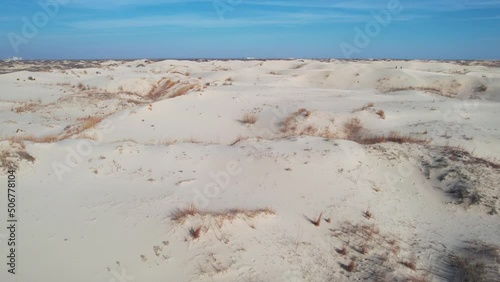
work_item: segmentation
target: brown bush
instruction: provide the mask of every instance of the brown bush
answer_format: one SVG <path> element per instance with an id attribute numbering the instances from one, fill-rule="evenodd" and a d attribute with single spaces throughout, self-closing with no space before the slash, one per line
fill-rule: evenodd
<path id="1" fill-rule="evenodd" d="M 209 211 L 202 211 L 197 208 L 194 204 L 192 204 L 182 209 L 177 209 L 173 211 L 170 216 L 172 220 L 180 222 L 184 221 L 187 217 L 192 216 L 209 216 L 217 218 L 221 220 L 227 220 L 231 221 L 239 216 L 243 216 L 249 218 L 253 218 L 261 214 L 265 214 L 270 215 L 275 214 L 274 210 L 270 208 L 248 209 L 241 209 L 237 208 L 233 209 L 229 209 L 222 211 L 217 212 Z"/>
<path id="2" fill-rule="evenodd" d="M 243 117 L 240 121 L 241 123 L 246 124 L 255 124 L 257 120 L 257 117 L 255 115 L 247 113 Z"/>
<path id="3" fill-rule="evenodd" d="M 357 108 L 352 111 L 353 113 L 356 112 L 363 111 L 374 106 L 374 103 L 370 102 L 371 103 L 368 103 L 359 108 Z"/>
<path id="4" fill-rule="evenodd" d="M 375 113 L 382 119 L 385 119 L 385 112 L 383 110 L 379 110 Z"/>

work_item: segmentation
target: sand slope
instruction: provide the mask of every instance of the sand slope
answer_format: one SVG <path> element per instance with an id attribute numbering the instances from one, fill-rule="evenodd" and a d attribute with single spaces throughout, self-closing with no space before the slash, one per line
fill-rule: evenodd
<path id="1" fill-rule="evenodd" d="M 500 129 L 497 119 L 500 108 L 500 70 L 494 62 L 356 61 L 156 61 L 128 61 L 62 62 L 11 62 L 2 64 L 0 112 L 2 181 L 6 183 L 6 168 L 16 167 L 19 188 L 18 281 L 351 281 L 355 280 L 408 281 L 424 278 L 428 281 L 458 281 L 467 265 L 460 259 L 467 256 L 475 266 L 467 274 L 492 280 L 499 279 L 500 211 L 499 187 Z M 1 281 L 11 279 L 4 264 L 0 268 Z M 6 195 L 2 192 L 0 210 L 6 210 Z M 7 251 L 3 241 L 0 250 Z"/>

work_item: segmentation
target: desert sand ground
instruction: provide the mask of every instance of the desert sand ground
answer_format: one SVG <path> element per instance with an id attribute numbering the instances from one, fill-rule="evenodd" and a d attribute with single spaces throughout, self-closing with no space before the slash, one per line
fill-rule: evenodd
<path id="1" fill-rule="evenodd" d="M 139 60 L 135 61 L 14 61 L 0 63 L 0 154 L 2 187 L 7 187 L 8 169 L 16 169 L 17 186 L 17 275 L 11 276 L 5 263 L 0 264 L 0 281 L 62 281 L 85 282 L 140 281 L 431 281 L 499 281 L 500 277 L 500 122 L 500 63 L 492 62 L 287 60 L 167 61 Z M 7 192 L 2 188 L 0 207 L 1 224 L 7 226 Z M 2 254 L 8 253 L 6 228 L 0 236 Z"/>

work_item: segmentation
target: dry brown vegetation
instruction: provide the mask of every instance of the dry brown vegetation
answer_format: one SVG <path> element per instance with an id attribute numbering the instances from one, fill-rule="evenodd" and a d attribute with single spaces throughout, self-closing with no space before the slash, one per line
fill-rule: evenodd
<path id="1" fill-rule="evenodd" d="M 230 76 L 228 79 L 227 77 L 223 84 L 224 85 L 228 86 L 226 85 L 232 85 L 233 80 Z"/>
<path id="2" fill-rule="evenodd" d="M 297 113 L 302 115 L 306 117 L 309 117 L 311 113 L 311 112 L 304 108 L 302 108 L 298 110 Z"/>
<path id="3" fill-rule="evenodd" d="M 445 96 L 451 96 L 451 95 L 444 93 L 443 90 L 436 87 L 419 87 L 409 86 L 407 87 L 395 87 L 384 89 L 385 94 L 386 93 L 404 91 L 411 90 L 415 90 L 419 91 L 432 93 Z"/>
<path id="4" fill-rule="evenodd" d="M 10 140 L 8 148 L 5 148 L 0 151 L 0 165 L 1 169 L 5 172 L 12 169 L 16 170 L 19 166 L 19 162 L 26 161 L 34 163 L 36 159 L 30 154 L 26 150 L 25 143 L 21 140 Z"/>
<path id="5" fill-rule="evenodd" d="M 360 144 L 368 145 L 382 143 L 392 142 L 401 144 L 406 143 L 425 144 L 430 141 L 427 139 L 422 139 L 409 135 L 402 135 L 396 132 L 392 132 L 387 135 L 383 135 L 369 134 L 365 132 L 363 127 L 359 119 L 353 118 L 344 124 L 344 130 L 346 135 L 346 139 L 356 142 Z"/>
<path id="6" fill-rule="evenodd" d="M 406 260 L 401 262 L 401 264 L 415 271 L 417 268 L 416 263 L 417 265 L 416 258 L 416 257 L 412 255 L 410 258 L 411 259 Z"/>
<path id="7" fill-rule="evenodd" d="M 356 265 L 354 260 L 352 261 L 348 264 L 346 269 L 350 272 L 354 272 L 356 268 Z"/>
<path id="8" fill-rule="evenodd" d="M 246 124 L 255 124 L 257 120 L 257 117 L 253 114 L 248 113 L 243 116 L 243 117 L 240 121 L 241 123 Z"/>
<path id="9" fill-rule="evenodd" d="M 401 277 L 398 270 L 402 270 L 407 267 L 415 271 L 413 277 L 418 277 L 426 273 L 425 270 L 417 268 L 418 262 L 416 256 L 406 257 L 400 257 L 398 241 L 394 235 L 384 233 L 380 232 L 378 227 L 374 224 L 353 224 L 350 222 L 346 221 L 339 224 L 339 229 L 331 229 L 332 235 L 343 243 L 342 248 L 333 250 L 338 256 L 338 265 L 348 272 L 355 271 L 364 277 L 370 277 L 360 280 L 381 281 L 406 281 L 405 277 Z M 391 252 L 391 249 L 397 245 L 398 252 Z M 343 263 L 349 253 L 348 263 Z M 349 252 L 349 249 L 354 250 L 354 252 Z M 404 253 L 409 253 L 406 248 Z M 347 273 L 346 277 L 351 277 Z M 353 263 L 351 267 L 348 266 Z"/>
<path id="10" fill-rule="evenodd" d="M 92 117 L 89 116 L 89 117 L 81 119 L 83 122 L 82 127 L 82 131 L 89 129 L 94 127 L 101 122 L 106 118 L 106 116 L 102 116 Z"/>
<path id="11" fill-rule="evenodd" d="M 188 217 L 193 216 L 208 216 L 222 220 L 226 220 L 231 221 L 238 217 L 254 218 L 259 215 L 274 215 L 275 211 L 270 208 L 246 209 L 229 209 L 221 211 L 214 211 L 200 210 L 193 204 L 181 209 L 177 209 L 173 211 L 170 216 L 171 219 L 178 222 L 184 222 Z"/>
<path id="12" fill-rule="evenodd" d="M 23 135 L 13 136 L 5 139 L 12 142 L 20 142 L 27 141 L 35 143 L 51 143 L 60 141 L 77 135 L 88 129 L 92 128 L 98 124 L 108 116 L 93 117 L 89 116 L 88 117 L 77 119 L 81 122 L 80 126 L 74 128 L 60 135 L 55 134 L 44 136 L 38 137 L 31 135 Z"/>
<path id="13" fill-rule="evenodd" d="M 371 211 L 367 209 L 366 211 L 363 211 L 363 215 L 366 219 L 370 219 L 374 216 L 373 215 Z"/>
<path id="14" fill-rule="evenodd" d="M 289 115 L 281 124 L 281 132 L 284 133 L 296 132 L 297 130 L 297 123 L 298 123 L 297 119 L 300 117 L 306 118 L 310 116 L 311 112 L 304 108 L 302 108 Z"/>
<path id="15" fill-rule="evenodd" d="M 244 140 L 248 139 L 248 137 L 244 137 L 240 135 L 237 137 L 236 137 L 234 141 L 229 144 L 231 146 L 235 145 Z"/>
<path id="16" fill-rule="evenodd" d="M 158 100 L 160 97 L 166 94 L 168 90 L 174 86 L 179 83 L 166 78 L 165 78 L 161 80 L 156 84 L 155 84 L 146 96 L 146 98 L 147 98 L 154 101 Z"/>
<path id="17" fill-rule="evenodd" d="M 366 110 L 367 109 L 371 108 L 375 105 L 374 104 L 373 102 L 370 102 L 359 108 L 355 109 L 352 111 L 353 113 Z"/>
<path id="18" fill-rule="evenodd" d="M 20 136 L 16 136 L 8 138 L 7 140 L 14 142 L 27 141 L 37 143 L 50 143 L 55 142 L 59 140 L 59 137 L 56 135 L 51 135 L 40 137 L 36 137 L 32 135 L 24 135 Z"/>
<path id="19" fill-rule="evenodd" d="M 500 266 L 500 246 L 480 241 L 467 241 L 464 246 L 458 248 L 449 254 L 443 255 L 442 262 L 445 267 L 441 274 L 449 281 L 500 281 L 500 273 L 498 270 Z"/>
<path id="20" fill-rule="evenodd" d="M 41 100 L 39 99 L 37 100 L 30 100 L 26 102 L 25 102 L 20 106 L 14 108 L 11 110 L 17 113 L 29 112 L 33 112 L 40 108 L 41 104 Z"/>
<path id="21" fill-rule="evenodd" d="M 194 238 L 192 239 L 196 239 L 199 238 L 201 233 L 202 227 L 203 226 L 200 226 L 195 229 L 191 228 L 189 231 L 191 235 Z"/>
<path id="22" fill-rule="evenodd" d="M 340 249 L 337 249 L 337 253 L 341 254 L 342 255 L 347 255 L 347 250 L 346 246 L 344 246 Z"/>
<path id="23" fill-rule="evenodd" d="M 379 111 L 376 111 L 376 113 L 381 119 L 385 119 L 385 111 L 381 110 L 377 110 Z"/>
<path id="24" fill-rule="evenodd" d="M 320 226 L 321 221 L 322 217 L 322 213 L 320 213 L 320 214 L 317 218 L 316 220 L 311 220 L 311 223 L 315 225 L 316 226 Z"/>
<path id="25" fill-rule="evenodd" d="M 91 88 L 87 85 L 82 84 L 84 83 L 80 83 L 76 86 L 79 90 L 83 91 L 88 90 Z"/>
<path id="26" fill-rule="evenodd" d="M 344 131 L 347 137 L 347 139 L 350 139 L 351 140 L 358 137 L 363 129 L 363 127 L 360 120 L 357 118 L 352 118 L 344 124 Z"/>
<path id="27" fill-rule="evenodd" d="M 170 97 L 171 98 L 179 97 L 180 96 L 184 95 L 189 91 L 195 88 L 198 85 L 192 85 L 188 84 L 180 87 L 174 91 Z"/>

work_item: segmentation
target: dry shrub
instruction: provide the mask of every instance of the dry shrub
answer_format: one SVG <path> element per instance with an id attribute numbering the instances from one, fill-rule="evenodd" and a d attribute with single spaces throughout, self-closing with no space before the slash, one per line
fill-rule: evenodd
<path id="1" fill-rule="evenodd" d="M 91 88 L 87 85 L 86 87 L 83 83 L 79 83 L 77 86 L 78 89 L 82 91 L 88 90 Z"/>
<path id="2" fill-rule="evenodd" d="M 304 108 L 300 108 L 302 109 L 299 109 L 297 113 L 300 114 L 301 114 L 306 117 L 309 117 L 311 113 L 311 112 Z"/>
<path id="3" fill-rule="evenodd" d="M 316 226 L 320 226 L 322 215 L 322 213 L 320 213 L 320 214 L 316 220 L 312 221 L 311 222 Z"/>
<path id="4" fill-rule="evenodd" d="M 471 165 L 482 165 L 490 167 L 494 169 L 500 169 L 500 164 L 489 160 L 472 156 L 471 153 L 470 153 L 463 148 L 458 146 L 445 146 L 443 149 L 443 153 L 444 153 L 448 156 L 450 160 L 457 161 L 459 160 L 466 164 Z"/>
<path id="5" fill-rule="evenodd" d="M 296 133 L 297 127 L 297 119 L 300 115 L 301 116 L 306 118 L 310 116 L 311 112 L 304 108 L 302 108 L 297 111 L 289 115 L 281 124 L 281 132 L 284 133 Z"/>
<path id="6" fill-rule="evenodd" d="M 342 255 L 347 255 L 347 250 L 346 246 L 344 246 L 340 249 L 335 250 L 338 251 L 336 252 Z"/>
<path id="7" fill-rule="evenodd" d="M 385 112 L 383 110 L 379 110 L 375 113 L 382 119 L 385 119 Z"/>
<path id="8" fill-rule="evenodd" d="M 366 211 L 363 211 L 363 215 L 366 219 L 370 219 L 374 216 L 373 215 L 371 211 L 367 209 Z"/>
<path id="9" fill-rule="evenodd" d="M 228 79 L 227 77 L 223 84 L 224 85 L 232 85 L 233 80 L 230 76 Z"/>
<path id="10" fill-rule="evenodd" d="M 41 100 L 39 99 L 37 100 L 30 100 L 27 102 L 23 103 L 23 105 L 17 107 L 12 109 L 14 112 L 18 113 L 29 112 L 33 112 L 37 110 L 41 105 Z"/>
<path id="11" fill-rule="evenodd" d="M 172 212 L 170 217 L 171 217 L 172 220 L 179 221 L 179 222 L 184 220 L 189 216 L 193 216 L 198 215 L 200 214 L 200 210 L 193 204 L 190 204 L 190 205 L 182 209 L 177 209 Z"/>
<path id="12" fill-rule="evenodd" d="M 200 226 L 195 229 L 191 228 L 189 231 L 191 235 L 194 238 L 192 239 L 196 239 L 200 237 L 202 226 Z"/>
<path id="13" fill-rule="evenodd" d="M 89 117 L 82 119 L 83 123 L 82 127 L 82 131 L 92 128 L 101 122 L 105 117 L 106 116 L 96 117 L 90 117 L 89 115 Z"/>
<path id="14" fill-rule="evenodd" d="M 155 84 L 146 96 L 146 98 L 150 99 L 155 101 L 156 100 L 167 93 L 167 91 L 178 83 L 166 78 L 162 78 L 157 84 Z"/>
<path id="15" fill-rule="evenodd" d="M 482 281 L 500 281 L 500 273 L 498 270 L 500 266 L 500 246 L 480 241 L 467 241 L 465 246 L 459 248 L 446 256 L 444 261 L 447 266 L 443 271 L 449 281 Z"/>
<path id="16" fill-rule="evenodd" d="M 408 143 L 421 144 L 425 144 L 430 141 L 427 139 L 422 139 L 408 135 L 402 135 L 398 133 L 393 132 L 388 135 L 373 135 L 359 136 L 352 141 L 359 143 L 368 145 L 382 143 L 392 142 L 401 144 Z"/>
<path id="17" fill-rule="evenodd" d="M 42 137 L 36 137 L 32 135 L 22 135 L 24 136 L 19 136 L 8 138 L 9 141 L 16 142 L 27 141 L 35 143 L 52 143 L 60 140 L 59 136 L 55 135 L 50 135 Z"/>
<path id="18" fill-rule="evenodd" d="M 195 88 L 197 86 L 195 85 L 187 85 L 180 87 L 174 91 L 174 93 L 169 97 L 172 98 L 173 98 L 184 95 L 189 91 Z"/>
<path id="19" fill-rule="evenodd" d="M 21 140 L 14 140 L 16 141 L 9 140 L 10 144 L 8 149 L 4 149 L 0 151 L 0 170 L 5 172 L 9 170 L 16 170 L 19 166 L 19 162 L 23 161 L 23 160 L 34 163 L 36 159 L 30 154 L 25 150 L 25 143 Z"/>
<path id="20" fill-rule="evenodd" d="M 353 110 L 352 112 L 354 113 L 355 112 L 363 111 L 367 109 L 371 108 L 375 105 L 373 104 L 375 103 L 371 102 L 369 103 L 368 103 L 361 107 Z"/>
<path id="21" fill-rule="evenodd" d="M 344 124 L 344 130 L 346 134 L 347 138 L 351 140 L 357 138 L 358 134 L 359 136 L 360 134 L 363 129 L 363 127 L 360 120 L 357 118 L 353 118 Z"/>
<path id="22" fill-rule="evenodd" d="M 177 209 L 172 212 L 170 218 L 175 221 L 182 222 L 188 217 L 191 216 L 209 216 L 218 219 L 222 220 L 226 220 L 233 221 L 236 217 L 241 216 L 248 218 L 253 218 L 259 215 L 263 214 L 270 215 L 274 215 L 275 211 L 270 208 L 248 209 L 229 209 L 222 211 L 217 212 L 209 211 L 202 211 L 197 208 L 193 203 L 187 207 L 182 209 Z"/>
<path id="23" fill-rule="evenodd" d="M 257 117 L 253 114 L 246 113 L 240 121 L 241 123 L 246 124 L 255 124 L 257 120 Z"/>
<path id="24" fill-rule="evenodd" d="M 398 255 L 401 249 L 399 245 L 394 245 L 391 249 L 391 251 L 394 255 Z"/>
<path id="25" fill-rule="evenodd" d="M 417 265 L 416 257 L 414 256 L 410 256 L 412 257 L 408 260 L 404 261 L 401 262 L 401 264 L 415 271 L 417 268 L 416 263 Z"/>
<path id="26" fill-rule="evenodd" d="M 353 118 L 344 124 L 344 130 L 346 135 L 346 139 L 356 142 L 360 144 L 370 145 L 374 144 L 392 142 L 401 144 L 406 143 L 425 144 L 430 141 L 427 139 L 421 139 L 408 135 L 402 135 L 396 132 L 392 132 L 388 135 L 371 135 L 364 132 L 360 120 L 356 118 Z"/>
<path id="27" fill-rule="evenodd" d="M 354 261 L 351 261 L 347 266 L 347 271 L 351 272 L 355 271 L 356 267 L 356 265 Z"/>
<path id="28" fill-rule="evenodd" d="M 300 132 L 300 135 L 306 135 L 310 136 L 315 135 L 318 131 L 319 130 L 315 127 L 311 125 L 308 126 Z"/>
<path id="29" fill-rule="evenodd" d="M 235 145 L 240 142 L 244 140 L 248 139 L 248 137 L 244 137 L 240 135 L 237 137 L 236 137 L 234 141 L 229 144 L 231 146 Z"/>
<path id="30" fill-rule="evenodd" d="M 428 92 L 441 95 L 448 96 L 450 95 L 444 95 L 443 90 L 435 87 L 418 87 L 410 86 L 408 87 L 396 87 L 385 89 L 385 91 L 386 93 L 403 91 L 410 90 L 415 90 L 424 92 Z"/>

